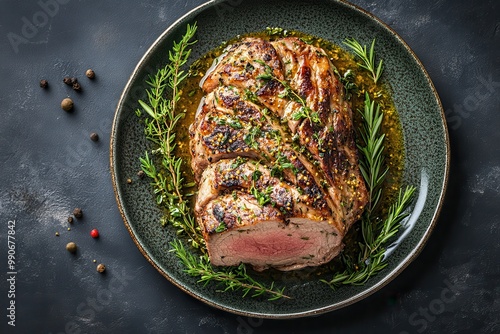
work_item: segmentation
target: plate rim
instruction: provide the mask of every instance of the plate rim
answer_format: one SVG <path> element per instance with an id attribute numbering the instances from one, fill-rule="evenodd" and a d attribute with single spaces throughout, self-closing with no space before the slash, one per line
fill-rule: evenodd
<path id="1" fill-rule="evenodd" d="M 391 27 L 373 14 L 362 8 L 345 0 L 322 0 L 326 2 L 341 4 L 369 18 L 388 31 L 406 50 L 416 62 L 432 92 L 432 96 L 439 108 L 444 137 L 445 151 L 445 159 L 442 184 L 438 200 L 430 223 L 416 245 L 399 264 L 378 282 L 369 288 L 349 298 L 331 305 L 300 312 L 276 313 L 278 314 L 251 312 L 229 307 L 215 302 L 190 290 L 163 270 L 148 252 L 133 230 L 130 219 L 125 210 L 118 180 L 116 165 L 116 136 L 120 116 L 123 112 L 124 103 L 139 72 L 152 51 L 158 46 L 171 31 L 176 29 L 180 23 L 185 21 L 188 17 L 213 5 L 227 1 L 228 0 L 210 0 L 193 8 L 169 25 L 151 45 L 146 51 L 138 62 L 131 74 L 120 96 L 113 119 L 109 146 L 110 150 L 109 156 L 111 179 L 117 205 L 123 221 L 134 243 L 140 252 L 155 269 L 171 283 L 189 295 L 213 307 L 238 315 L 272 319 L 290 319 L 318 315 L 349 306 L 377 292 L 392 281 L 418 257 L 428 240 L 436 224 L 442 208 L 448 184 L 450 165 L 450 146 L 449 133 L 444 110 L 438 93 L 426 69 L 416 54 L 401 36 Z"/>

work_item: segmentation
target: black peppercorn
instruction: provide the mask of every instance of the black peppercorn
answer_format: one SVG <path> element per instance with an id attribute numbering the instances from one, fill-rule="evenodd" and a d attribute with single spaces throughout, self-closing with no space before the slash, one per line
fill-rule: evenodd
<path id="1" fill-rule="evenodd" d="M 142 170 L 141 170 L 137 172 L 137 176 L 141 179 L 143 179 L 145 175 L 144 171 Z"/>
<path id="2" fill-rule="evenodd" d="M 40 87 L 45 89 L 46 88 L 48 87 L 48 81 L 44 79 L 43 78 L 40 82 Z"/>
<path id="3" fill-rule="evenodd" d="M 68 77 L 64 77 L 63 82 L 67 85 L 71 85 L 73 84 L 72 79 L 73 78 Z"/>
<path id="4" fill-rule="evenodd" d="M 99 137 L 97 133 L 93 132 L 90 135 L 90 139 L 95 142 L 99 140 Z"/>
<path id="5" fill-rule="evenodd" d="M 73 217 L 69 216 L 67 219 L 68 223 L 70 223 L 70 224 L 74 222 L 74 221 Z"/>
<path id="6" fill-rule="evenodd" d="M 72 85 L 73 90 L 77 91 L 81 91 L 81 86 L 78 82 L 74 82 Z"/>
<path id="7" fill-rule="evenodd" d="M 96 269 L 99 273 L 103 273 L 106 269 L 105 265 L 101 263 L 101 264 L 98 265 Z"/>
<path id="8" fill-rule="evenodd" d="M 83 215 L 82 209 L 80 208 L 76 208 L 73 210 L 73 214 L 75 218 L 81 218 Z"/>

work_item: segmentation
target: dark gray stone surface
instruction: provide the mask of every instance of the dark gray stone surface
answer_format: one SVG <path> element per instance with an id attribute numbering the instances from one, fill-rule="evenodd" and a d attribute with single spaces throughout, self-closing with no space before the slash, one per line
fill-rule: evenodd
<path id="1" fill-rule="evenodd" d="M 0 333 L 332 333 L 498 333 L 500 329 L 499 211 L 500 195 L 500 26 L 498 1 L 365 1 L 352 1 L 389 24 L 413 49 L 428 71 L 441 97 L 448 121 L 452 150 L 451 171 L 447 196 L 436 228 L 420 256 L 396 279 L 376 294 L 352 306 L 313 318 L 280 321 L 244 318 L 212 308 L 185 294 L 167 281 L 140 254 L 124 227 L 115 202 L 109 171 L 109 138 L 114 110 L 129 75 L 150 44 L 174 21 L 203 1 L 143 1 L 31 0 L 27 1 L 1 0 L 0 5 L 0 267 Z M 15 298 L 9 297 L 8 239 L 9 221 L 15 221 L 16 273 Z M 84 90 L 79 95 L 61 83 L 63 76 L 78 76 Z M 66 219 L 75 207 L 84 208 L 84 218 L 75 222 L 68 232 Z M 75 100 L 75 112 L 70 116 L 60 109 L 59 102 L 68 95 Z M 16 312 L 15 327 L 8 326 L 9 300 L 15 300 Z M 74 256 L 65 251 L 65 244 L 74 240 L 80 248 Z M 105 275 L 96 274 L 94 259 L 110 268 Z M 95 69 L 96 79 L 92 82 L 83 75 L 87 68 Z M 89 237 L 91 228 L 98 228 L 102 235 L 97 241 Z M 39 79 L 49 80 L 49 90 L 39 88 Z M 95 131 L 101 136 L 98 142 L 89 141 L 89 134 Z"/>

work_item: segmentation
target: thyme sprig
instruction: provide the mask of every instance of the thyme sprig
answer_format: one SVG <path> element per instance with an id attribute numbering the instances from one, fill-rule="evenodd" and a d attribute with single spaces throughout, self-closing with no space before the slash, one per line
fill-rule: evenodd
<path id="1" fill-rule="evenodd" d="M 353 38 L 351 39 L 347 38 L 343 43 L 352 49 L 352 50 L 362 61 L 362 63 L 358 63 L 359 66 L 369 71 L 376 85 L 382 73 L 383 69 L 383 60 L 379 60 L 378 66 L 375 65 L 375 54 L 374 50 L 375 44 L 375 40 L 374 38 L 368 51 L 366 45 L 361 45 L 357 40 Z"/>
<path id="2" fill-rule="evenodd" d="M 196 32 L 197 25 L 187 25 L 187 30 L 180 42 L 174 42 L 172 50 L 169 54 L 169 63 L 163 68 L 159 69 L 154 76 L 150 76 L 147 82 L 149 88 L 146 92 L 148 97 L 147 103 L 141 100 L 137 101 L 149 117 L 144 118 L 145 130 L 145 137 L 156 147 L 151 150 L 151 155 L 146 151 L 144 157 L 140 157 L 141 167 L 147 176 L 151 178 L 157 203 L 166 209 L 166 214 L 162 219 L 162 225 L 170 223 L 177 228 L 177 234 L 187 234 L 190 243 L 195 248 L 203 250 L 204 241 L 200 234 L 199 229 L 194 219 L 189 213 L 190 208 L 186 197 L 192 196 L 187 190 L 195 185 L 191 183 L 186 183 L 182 173 L 183 160 L 175 155 L 176 143 L 175 129 L 179 121 L 185 116 L 185 112 L 178 112 L 177 105 L 181 94 L 179 87 L 189 74 L 182 69 L 191 54 L 190 46 L 197 41 L 191 41 Z M 135 112 L 140 116 L 143 112 L 139 109 Z"/>
<path id="3" fill-rule="evenodd" d="M 386 217 L 382 219 L 374 214 L 375 209 L 380 202 L 383 182 L 387 175 L 388 169 L 384 164 L 384 142 L 385 136 L 380 129 L 383 118 L 383 114 L 378 104 L 370 99 L 370 96 L 366 92 L 364 107 L 360 112 L 364 121 L 358 131 L 365 145 L 358 145 L 361 154 L 360 165 L 361 172 L 367 184 L 369 196 L 369 205 L 361 218 L 361 231 L 363 242 L 358 243 L 360 250 L 357 260 L 353 261 L 348 255 L 342 255 L 342 261 L 346 269 L 342 272 L 336 274 L 329 280 L 322 280 L 333 288 L 343 285 L 362 285 L 371 277 L 375 275 L 387 266 L 387 262 L 384 261 L 385 245 L 399 230 L 401 222 L 409 215 L 405 210 L 409 204 L 415 191 L 414 186 L 409 186 L 399 192 L 396 202 L 390 206 Z"/>
<path id="4" fill-rule="evenodd" d="M 247 272 L 244 264 L 237 267 L 229 267 L 216 270 L 210 263 L 205 242 L 199 227 L 194 218 L 189 205 L 189 197 L 193 195 L 190 190 L 195 184 L 187 183 L 182 173 L 184 161 L 176 155 L 176 132 L 179 121 L 185 116 L 185 111 L 178 110 L 177 105 L 181 95 L 181 84 L 190 74 L 183 69 L 186 64 L 191 53 L 190 46 L 197 42 L 192 40 L 196 32 L 197 25 L 187 25 L 187 31 L 179 42 L 174 42 L 172 49 L 169 53 L 169 63 L 148 79 L 147 101 L 138 100 L 141 108 L 135 111 L 138 116 L 143 116 L 143 111 L 147 114 L 143 119 L 145 127 L 145 135 L 148 141 L 152 144 L 153 148 L 145 152 L 144 156 L 140 158 L 141 168 L 150 179 L 156 197 L 156 201 L 165 211 L 165 215 L 162 219 L 162 225 L 170 224 L 176 228 L 178 235 L 183 234 L 187 236 L 190 245 L 202 253 L 197 256 L 184 247 L 183 243 L 179 238 L 170 243 L 172 250 L 186 268 L 185 272 L 189 275 L 199 277 L 202 283 L 216 282 L 226 287 L 222 291 L 232 291 L 241 290 L 245 296 L 251 293 L 252 297 L 268 294 L 270 300 L 282 298 L 291 298 L 283 293 L 284 288 L 280 289 L 275 287 L 274 283 L 267 287 L 250 276 Z M 242 124 L 232 122 L 230 126 L 239 128 Z"/>
<path id="5" fill-rule="evenodd" d="M 182 193 L 187 189 L 193 186 L 192 184 L 183 184 L 184 180 L 181 174 L 182 160 L 178 158 L 169 159 L 164 157 L 161 164 L 164 169 L 166 164 L 174 163 L 175 176 L 169 175 L 168 169 L 162 170 L 157 170 L 153 161 L 149 156 L 147 151 L 144 157 L 140 157 L 141 167 L 145 174 L 152 179 L 151 185 L 153 186 L 156 197 L 157 204 L 166 209 L 166 215 L 161 218 L 161 222 L 163 226 L 170 224 L 177 229 L 177 235 L 186 234 L 191 245 L 195 248 L 205 252 L 205 243 L 200 233 L 199 227 L 190 212 L 189 202 L 185 198 L 193 195 L 190 192 Z M 181 191 L 180 196 L 172 190 L 176 188 Z M 172 182 L 178 182 L 176 185 Z"/>

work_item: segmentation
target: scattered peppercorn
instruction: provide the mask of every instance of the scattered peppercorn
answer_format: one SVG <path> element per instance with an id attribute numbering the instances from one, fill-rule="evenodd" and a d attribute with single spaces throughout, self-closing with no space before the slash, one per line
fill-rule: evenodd
<path id="1" fill-rule="evenodd" d="M 73 84 L 72 79 L 71 77 L 64 77 L 63 82 L 67 85 L 71 85 Z"/>
<path id="2" fill-rule="evenodd" d="M 105 265 L 101 263 L 102 264 L 97 265 L 97 268 L 96 268 L 99 273 L 103 273 L 106 269 Z"/>
<path id="3" fill-rule="evenodd" d="M 78 79 L 76 77 L 72 77 L 70 78 L 71 82 L 72 85 L 78 82 Z"/>
<path id="4" fill-rule="evenodd" d="M 77 247 L 76 243 L 72 242 L 69 242 L 66 246 L 66 248 L 69 252 L 74 253 L 76 252 L 77 248 Z"/>
<path id="5" fill-rule="evenodd" d="M 74 104 L 71 98 L 66 98 L 62 100 L 61 104 L 61 108 L 66 111 L 71 111 L 73 108 Z"/>
<path id="6" fill-rule="evenodd" d="M 88 69 L 85 74 L 86 74 L 86 76 L 90 79 L 94 79 L 95 77 L 95 73 L 92 69 Z"/>
<path id="7" fill-rule="evenodd" d="M 76 208 L 73 210 L 73 214 L 75 218 L 81 218 L 83 215 L 82 209 L 80 208 Z"/>
<path id="8" fill-rule="evenodd" d="M 91 230 L 90 234 L 92 238 L 98 238 L 99 236 L 99 231 L 96 229 L 92 229 L 94 230 Z"/>
<path id="9" fill-rule="evenodd" d="M 69 216 L 67 219 L 68 223 L 72 224 L 74 221 L 73 217 Z"/>
<path id="10" fill-rule="evenodd" d="M 132 179 L 128 178 L 127 181 L 128 184 L 131 184 L 132 183 Z"/>
<path id="11" fill-rule="evenodd" d="M 46 88 L 48 87 L 48 81 L 44 79 L 43 78 L 40 82 L 40 87 L 45 89 Z"/>
<path id="12" fill-rule="evenodd" d="M 77 91 L 81 91 L 81 86 L 78 82 L 74 82 L 72 86 L 73 90 Z"/>
<path id="13" fill-rule="evenodd" d="M 145 175 L 144 171 L 142 170 L 141 170 L 137 172 L 137 176 L 141 179 L 143 179 Z"/>
<path id="14" fill-rule="evenodd" d="M 95 142 L 97 142 L 99 139 L 99 137 L 97 133 L 93 132 L 90 135 L 90 139 Z"/>

